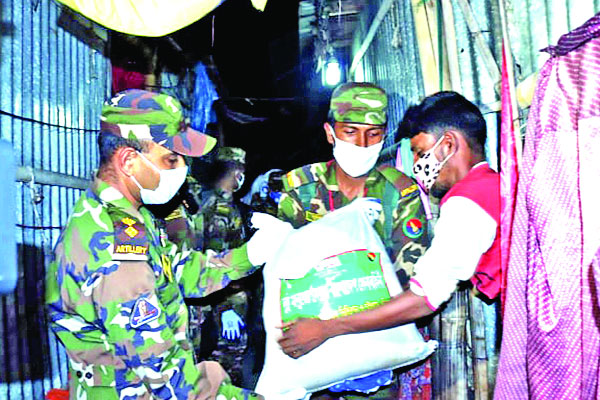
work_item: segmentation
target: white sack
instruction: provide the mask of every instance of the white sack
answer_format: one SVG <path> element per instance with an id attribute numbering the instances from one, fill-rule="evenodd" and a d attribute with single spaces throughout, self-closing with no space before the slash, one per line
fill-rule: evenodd
<path id="1" fill-rule="evenodd" d="M 282 325 L 280 299 L 281 279 L 301 278 L 325 258 L 352 250 L 365 249 L 379 253 L 384 277 L 391 296 L 399 294 L 402 290 L 390 260 L 377 233 L 371 225 L 364 209 L 352 204 L 328 214 L 319 220 L 293 231 L 284 242 L 272 261 L 264 267 L 264 298 L 263 315 L 266 334 L 266 350 L 264 367 L 255 390 L 270 400 L 293 400 L 307 398 L 312 393 L 348 379 L 362 377 L 380 370 L 393 369 L 420 361 L 430 355 L 438 345 L 436 341 L 425 342 L 413 323 L 381 331 L 344 335 L 329 339 L 309 353 L 295 360 L 284 354 L 277 342 L 282 332 L 277 327 Z"/>

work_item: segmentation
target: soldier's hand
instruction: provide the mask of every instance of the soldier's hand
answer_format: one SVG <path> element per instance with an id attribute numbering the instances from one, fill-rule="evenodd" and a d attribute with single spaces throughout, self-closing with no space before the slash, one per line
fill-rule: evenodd
<path id="1" fill-rule="evenodd" d="M 233 310 L 229 309 L 221 313 L 222 331 L 222 337 L 230 341 L 237 341 L 241 336 L 241 330 L 245 328 L 245 324 L 241 317 Z"/>

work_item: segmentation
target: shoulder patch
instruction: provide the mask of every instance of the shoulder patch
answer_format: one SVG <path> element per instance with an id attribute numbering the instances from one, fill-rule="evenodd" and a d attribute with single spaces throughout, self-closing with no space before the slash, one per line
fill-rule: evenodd
<path id="1" fill-rule="evenodd" d="M 413 184 L 413 185 L 406 188 L 401 191 L 401 197 L 404 197 L 418 190 L 418 186 L 417 184 Z"/>
<path id="2" fill-rule="evenodd" d="M 424 231 L 423 224 L 422 220 L 413 215 L 406 218 L 402 223 L 402 229 L 404 234 L 408 237 L 412 239 L 416 239 L 422 235 Z"/>
<path id="3" fill-rule="evenodd" d="M 284 187 L 286 191 L 317 181 L 317 171 L 321 170 L 325 171 L 327 167 L 325 162 L 320 162 L 322 163 L 317 163 L 306 165 L 288 172 L 282 179 Z"/>
<path id="4" fill-rule="evenodd" d="M 388 181 L 396 188 L 403 198 L 404 197 L 410 195 L 418 191 L 418 185 L 412 179 L 402 172 L 393 167 L 389 166 L 381 166 L 376 169 L 384 176 L 384 178 Z"/>
<path id="5" fill-rule="evenodd" d="M 133 217 L 129 216 L 113 219 L 114 233 L 114 239 L 113 260 L 137 260 L 146 261 L 148 258 L 149 242 L 146 232 L 145 226 L 140 221 Z"/>

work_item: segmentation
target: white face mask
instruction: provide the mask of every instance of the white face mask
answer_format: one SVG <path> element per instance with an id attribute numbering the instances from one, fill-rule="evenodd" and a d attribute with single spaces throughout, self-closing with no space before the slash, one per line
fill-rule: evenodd
<path id="1" fill-rule="evenodd" d="M 358 177 L 364 175 L 370 171 L 375 165 L 383 146 L 383 140 L 376 144 L 366 147 L 357 146 L 339 139 L 333 134 L 334 141 L 333 154 L 336 161 L 345 173 L 353 177 Z"/>
<path id="2" fill-rule="evenodd" d="M 443 139 L 443 135 L 431 149 L 426 152 L 414 163 L 413 172 L 417 181 L 426 193 L 428 194 L 439 174 L 441 169 L 444 165 L 455 153 L 455 152 L 449 155 L 442 161 L 438 161 L 438 160 L 434 153 L 435 150 L 439 145 Z"/>
<path id="3" fill-rule="evenodd" d="M 160 175 L 158 186 L 153 190 L 143 188 L 138 182 L 132 174 L 131 178 L 140 190 L 141 201 L 145 204 L 164 204 L 173 198 L 185 181 L 189 167 L 186 166 L 173 169 L 162 170 L 157 167 L 141 153 L 138 152 L 143 159 Z"/>

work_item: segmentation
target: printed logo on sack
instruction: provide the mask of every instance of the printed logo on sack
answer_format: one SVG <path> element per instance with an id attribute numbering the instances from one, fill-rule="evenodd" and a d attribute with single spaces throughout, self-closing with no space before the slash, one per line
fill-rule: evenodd
<path id="1" fill-rule="evenodd" d="M 148 299 L 144 298 L 139 298 L 136 302 L 133 308 L 130 319 L 130 323 L 131 327 L 136 328 L 140 327 L 140 326 L 155 320 L 160 316 L 160 309 L 151 303 Z"/>
<path id="2" fill-rule="evenodd" d="M 423 223 L 420 219 L 413 217 L 408 217 L 403 223 L 402 228 L 405 235 L 410 238 L 414 239 L 420 237 L 423 233 Z"/>

